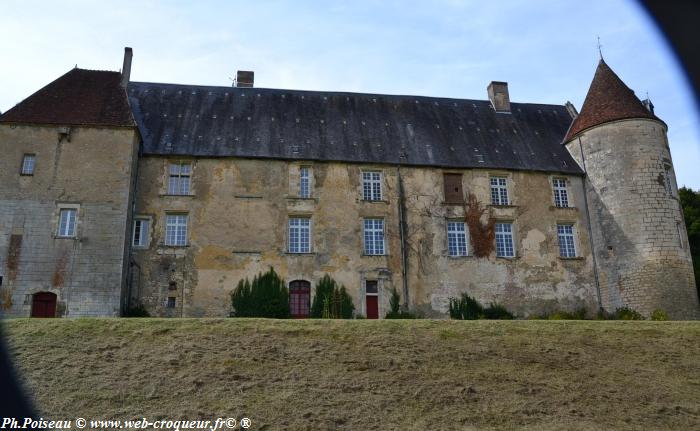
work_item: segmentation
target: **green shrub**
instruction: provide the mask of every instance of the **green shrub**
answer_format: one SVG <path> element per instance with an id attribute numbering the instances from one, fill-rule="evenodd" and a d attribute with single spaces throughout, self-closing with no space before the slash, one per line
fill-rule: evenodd
<path id="1" fill-rule="evenodd" d="M 400 296 L 396 289 L 397 288 L 393 288 L 390 300 L 390 311 L 386 314 L 385 319 L 415 319 L 418 317 L 414 314 L 406 311 L 400 311 Z"/>
<path id="2" fill-rule="evenodd" d="M 483 317 L 483 307 L 478 301 L 471 297 L 467 293 L 463 293 L 459 299 L 454 298 L 450 298 L 449 303 L 449 314 L 452 319 L 461 320 L 476 320 Z"/>
<path id="3" fill-rule="evenodd" d="M 514 319 L 513 314 L 508 311 L 503 305 L 496 303 L 491 303 L 488 307 L 483 310 L 483 318 L 487 319 L 502 320 L 510 320 Z"/>
<path id="4" fill-rule="evenodd" d="M 241 280 L 231 295 L 232 311 L 232 316 L 237 317 L 254 317 L 285 318 L 289 317 L 289 294 L 284 282 L 276 273 L 272 267 L 268 272 L 255 276 L 252 283 L 247 279 Z"/>
<path id="5" fill-rule="evenodd" d="M 147 310 L 143 304 L 137 304 L 137 305 L 129 308 L 125 311 L 123 317 L 150 317 L 150 313 Z"/>
<path id="6" fill-rule="evenodd" d="M 616 309 L 614 315 L 616 320 L 644 320 L 644 317 L 638 312 L 626 306 Z"/>
<path id="7" fill-rule="evenodd" d="M 661 309 L 657 309 L 652 312 L 651 316 L 651 320 L 654 321 L 665 321 L 669 320 L 668 317 L 667 313 Z"/>
<path id="8" fill-rule="evenodd" d="M 333 278 L 326 274 L 316 285 L 314 298 L 311 306 L 310 315 L 315 318 L 334 318 L 351 319 L 355 308 L 352 299 L 343 285 L 339 287 Z"/>

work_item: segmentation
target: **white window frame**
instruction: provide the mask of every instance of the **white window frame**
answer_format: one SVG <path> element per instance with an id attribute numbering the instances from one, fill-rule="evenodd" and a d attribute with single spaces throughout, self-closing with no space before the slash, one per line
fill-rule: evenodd
<path id="1" fill-rule="evenodd" d="M 165 234 L 165 246 L 172 247 L 184 247 L 188 245 L 188 213 L 166 213 Z"/>
<path id="2" fill-rule="evenodd" d="M 508 191 L 508 177 L 504 176 L 490 176 L 490 183 L 491 201 L 492 205 L 502 206 L 506 206 L 510 204 L 510 201 Z"/>
<path id="3" fill-rule="evenodd" d="M 20 173 L 21 175 L 30 176 L 34 175 L 35 168 L 36 162 L 36 155 L 32 153 L 25 153 L 23 156 L 21 169 Z"/>
<path id="4" fill-rule="evenodd" d="M 565 178 L 552 178 L 552 188 L 554 197 L 554 201 L 555 207 L 562 208 L 570 208 L 570 203 L 568 189 L 568 180 Z"/>
<path id="5" fill-rule="evenodd" d="M 299 169 L 299 198 L 310 198 L 312 193 L 311 176 L 311 168 L 308 166 L 301 166 Z"/>
<path id="6" fill-rule="evenodd" d="M 383 218 L 363 218 L 363 251 L 365 255 L 386 255 L 385 239 L 384 226 L 385 226 Z"/>
<path id="7" fill-rule="evenodd" d="M 451 257 L 462 257 L 470 255 L 469 254 L 467 224 L 463 221 L 457 220 L 447 220 L 447 229 L 448 255 Z"/>
<path id="8" fill-rule="evenodd" d="M 288 252 L 296 254 L 306 254 L 311 253 L 311 217 L 293 216 L 288 218 Z"/>
<path id="9" fill-rule="evenodd" d="M 515 258 L 515 254 L 514 227 L 512 222 L 503 221 L 501 222 L 497 222 L 494 227 L 495 231 L 496 251 L 496 256 L 506 258 Z"/>
<path id="10" fill-rule="evenodd" d="M 135 217 L 133 222 L 132 235 L 132 239 L 131 243 L 133 248 L 148 248 L 149 242 L 150 229 L 151 221 L 149 217 Z M 137 236 L 138 231 L 138 243 L 136 242 Z"/>
<path id="11" fill-rule="evenodd" d="M 58 216 L 58 223 L 56 236 L 64 238 L 75 238 L 77 235 L 77 221 L 79 208 L 75 207 L 59 207 Z"/>
<path id="12" fill-rule="evenodd" d="M 557 228 L 557 234 L 559 249 L 559 255 L 563 258 L 573 258 L 578 256 L 578 253 L 576 245 L 576 234 L 575 225 L 572 223 L 557 223 L 556 230 Z"/>
<path id="13" fill-rule="evenodd" d="M 368 201 L 382 201 L 382 178 L 383 176 L 381 171 L 376 171 L 368 170 L 362 172 L 363 200 Z"/>
<path id="14" fill-rule="evenodd" d="M 182 162 L 170 162 L 168 165 L 168 186 L 167 195 L 191 195 L 192 162 Z"/>

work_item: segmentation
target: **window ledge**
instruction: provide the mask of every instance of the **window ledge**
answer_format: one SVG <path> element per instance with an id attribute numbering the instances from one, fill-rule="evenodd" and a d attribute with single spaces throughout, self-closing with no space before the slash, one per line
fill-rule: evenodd
<path id="1" fill-rule="evenodd" d="M 184 249 L 190 247 L 190 244 L 182 245 L 171 245 L 159 244 L 158 247 L 162 249 Z"/>
<path id="2" fill-rule="evenodd" d="M 318 254 L 315 252 L 294 252 L 286 251 L 285 253 L 286 255 L 295 256 L 312 256 Z"/>
<path id="3" fill-rule="evenodd" d="M 390 202 L 387 200 L 382 199 L 380 200 L 371 200 L 361 199 L 360 201 L 364 203 L 376 204 L 379 203 L 387 204 Z"/>
<path id="4" fill-rule="evenodd" d="M 362 253 L 361 256 L 364 257 L 385 257 L 389 255 L 387 254 L 370 254 Z"/>
<path id="5" fill-rule="evenodd" d="M 585 257 L 581 256 L 569 257 L 565 257 L 559 256 L 558 259 L 564 261 L 581 261 L 585 260 Z"/>
<path id="6" fill-rule="evenodd" d="M 516 208 L 519 206 L 511 204 L 505 205 L 489 204 L 488 207 L 497 208 Z"/>
<path id="7" fill-rule="evenodd" d="M 20 173 L 19 175 L 22 177 L 31 177 L 35 175 L 32 173 Z"/>
<path id="8" fill-rule="evenodd" d="M 81 241 L 79 240 L 81 239 L 76 236 L 69 236 L 53 235 L 54 240 L 55 239 L 59 239 L 74 240 Z"/>
<path id="9" fill-rule="evenodd" d="M 559 207 L 555 205 L 551 205 L 553 206 L 550 206 L 550 210 L 555 210 L 574 211 L 578 211 L 578 207 L 573 206 L 563 207 Z"/>
<path id="10" fill-rule="evenodd" d="M 511 261 L 519 260 L 520 258 L 520 256 L 514 256 L 510 257 L 506 256 L 496 256 L 496 259 L 500 260 Z"/>
<path id="11" fill-rule="evenodd" d="M 167 194 L 159 194 L 159 197 L 193 197 L 196 195 L 194 194 L 171 194 L 165 193 Z"/>
<path id="12" fill-rule="evenodd" d="M 309 197 L 303 198 L 305 197 L 292 196 L 288 196 L 284 199 L 292 201 L 308 201 L 316 203 L 318 202 L 318 198 L 314 197 Z"/>
<path id="13" fill-rule="evenodd" d="M 456 261 L 460 260 L 469 259 L 473 259 L 474 257 L 473 255 L 453 256 L 448 254 L 444 254 L 443 256 L 450 260 L 456 260 Z"/>

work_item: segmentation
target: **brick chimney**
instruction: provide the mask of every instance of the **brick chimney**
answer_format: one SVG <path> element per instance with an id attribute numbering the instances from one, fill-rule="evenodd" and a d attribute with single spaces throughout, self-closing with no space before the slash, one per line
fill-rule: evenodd
<path id="1" fill-rule="evenodd" d="M 508 86 L 507 82 L 492 81 L 487 88 L 489 100 L 490 100 L 496 112 L 510 112 L 510 102 L 509 97 Z"/>
<path id="2" fill-rule="evenodd" d="M 131 47 L 125 47 L 124 51 L 124 55 L 122 71 L 122 76 L 120 85 L 124 88 L 126 88 L 130 79 L 130 75 L 133 53 Z"/>
<path id="3" fill-rule="evenodd" d="M 253 87 L 254 81 L 254 71 L 242 71 L 238 70 L 236 77 L 236 87 L 246 87 L 248 88 Z"/>

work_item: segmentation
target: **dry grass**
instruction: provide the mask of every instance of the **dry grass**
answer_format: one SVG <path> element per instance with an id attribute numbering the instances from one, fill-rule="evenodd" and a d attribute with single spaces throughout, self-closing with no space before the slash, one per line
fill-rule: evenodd
<path id="1" fill-rule="evenodd" d="M 253 429 L 438 429 L 700 429 L 700 323 L 692 322 L 470 321 L 288 321 L 256 319 L 163 319 L 23 320 L 4 322 L 10 345 L 30 391 L 45 416 L 60 419 L 80 417 L 114 418 L 185 419 L 249 416 L 253 421 Z"/>

